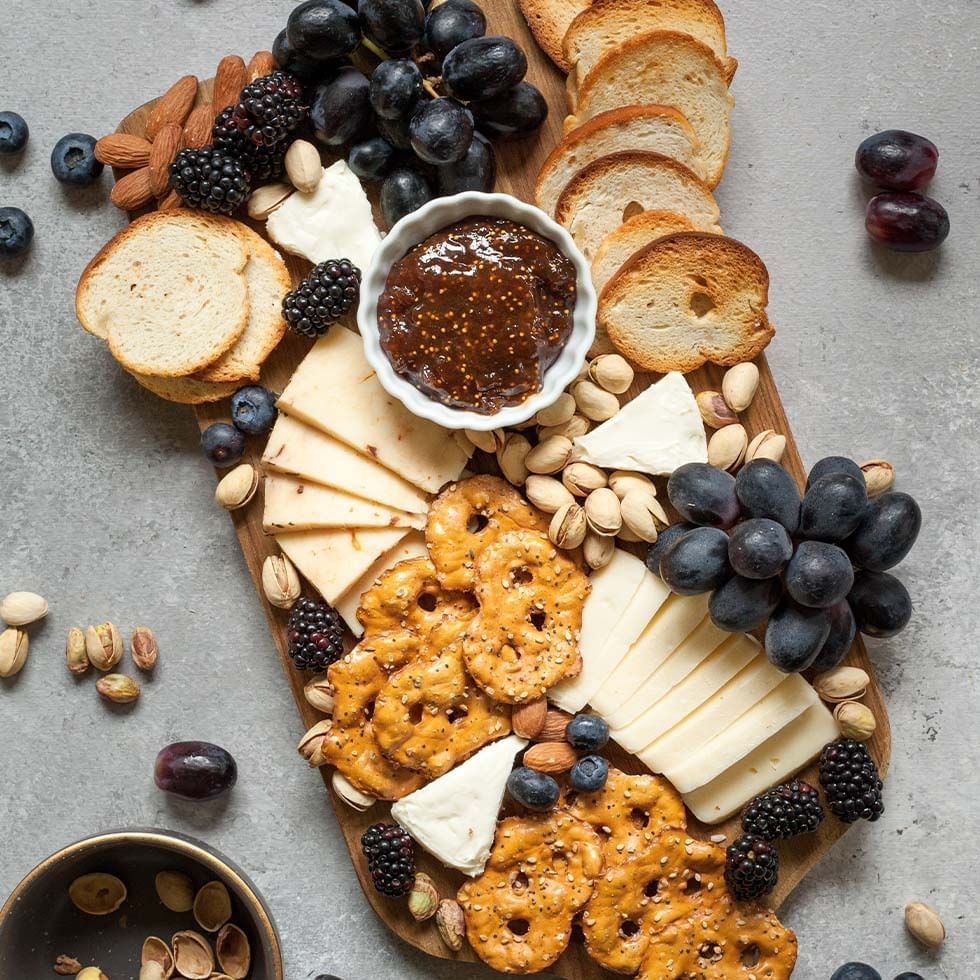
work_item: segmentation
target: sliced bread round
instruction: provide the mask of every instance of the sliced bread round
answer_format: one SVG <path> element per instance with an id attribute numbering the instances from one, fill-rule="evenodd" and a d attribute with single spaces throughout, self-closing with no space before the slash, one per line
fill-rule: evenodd
<path id="1" fill-rule="evenodd" d="M 576 174 L 602 156 L 626 149 L 653 151 L 678 160 L 700 177 L 704 176 L 703 164 L 698 154 L 696 137 L 687 119 L 675 107 L 658 105 L 636 105 L 603 112 L 567 134 L 543 163 L 535 185 L 535 199 L 538 207 L 552 216 L 563 189 Z"/>
<path id="2" fill-rule="evenodd" d="M 696 232 L 671 234 L 652 243 L 633 256 L 611 279 L 600 296 L 597 321 L 619 351 L 641 370 L 663 373 L 674 371 L 689 372 L 709 361 L 726 367 L 754 358 L 767 346 L 775 332 L 766 315 L 769 279 L 765 265 L 751 249 L 734 239 Z"/>
<path id="3" fill-rule="evenodd" d="M 687 34 L 674 31 L 655 31 L 631 38 L 604 53 L 579 86 L 577 107 L 574 114 L 565 119 L 566 132 L 609 109 L 640 103 L 657 103 L 675 106 L 687 118 L 696 134 L 708 184 L 713 188 L 720 181 L 728 156 L 730 141 L 729 115 L 734 101 L 728 90 L 725 67 L 709 47 Z"/>
<path id="4" fill-rule="evenodd" d="M 219 383 L 203 381 L 190 377 L 161 378 L 129 372 L 139 384 L 160 398 L 180 404 L 196 405 L 218 401 L 229 397 L 241 386 L 240 382 L 231 382 Z"/>
<path id="5" fill-rule="evenodd" d="M 666 156 L 648 151 L 627 151 L 603 156 L 580 171 L 568 184 L 558 200 L 555 219 L 568 230 L 587 259 L 592 261 L 603 238 L 635 214 L 649 210 L 669 210 L 687 217 L 698 230 L 718 231 L 719 209 L 709 189 L 684 165 Z"/>
<path id="6" fill-rule="evenodd" d="M 589 6 L 590 0 L 519 0 L 519 5 L 537 43 L 545 53 L 561 71 L 566 72 L 570 69 L 562 53 L 562 40 L 569 26 L 577 14 Z"/>

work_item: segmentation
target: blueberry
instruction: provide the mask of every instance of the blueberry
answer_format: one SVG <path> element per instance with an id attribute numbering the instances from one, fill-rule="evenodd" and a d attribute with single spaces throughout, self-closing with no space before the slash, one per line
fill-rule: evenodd
<path id="1" fill-rule="evenodd" d="M 896 977 L 895 976 L 895 980 L 925 980 L 920 974 L 912 972 L 904 972 Z"/>
<path id="2" fill-rule="evenodd" d="M 570 770 L 569 779 L 573 788 L 581 792 L 596 792 L 602 789 L 606 783 L 608 776 L 608 762 L 603 758 L 596 755 L 589 755 L 577 761 Z"/>
<path id="3" fill-rule="evenodd" d="M 34 227 L 32 222 L 25 212 L 16 207 L 1 207 L 0 212 L 0 258 L 9 258 L 18 256 L 26 252 L 31 246 L 34 236 Z"/>
<path id="4" fill-rule="evenodd" d="M 696 525 L 686 522 L 679 522 L 669 526 L 658 534 L 656 541 L 649 546 L 645 560 L 648 569 L 659 577 L 661 573 L 660 568 L 662 557 L 674 542 L 687 533 L 695 529 Z"/>
<path id="5" fill-rule="evenodd" d="M 850 962 L 837 969 L 832 976 L 830 980 L 881 980 L 880 974 L 874 969 L 866 964 L 858 962 Z"/>
<path id="6" fill-rule="evenodd" d="M 0 155 L 12 155 L 21 152 L 28 141 L 29 131 L 26 121 L 17 113 L 10 111 L 0 112 Z"/>
<path id="7" fill-rule="evenodd" d="M 609 737 L 609 726 L 600 716 L 592 714 L 577 714 L 568 724 L 566 730 L 566 740 L 575 748 L 583 751 L 594 752 L 604 747 Z"/>
<path id="8" fill-rule="evenodd" d="M 70 133 L 59 140 L 52 151 L 51 165 L 54 176 L 59 182 L 74 186 L 82 186 L 90 184 L 100 176 L 103 170 L 103 164 L 96 159 L 95 152 L 96 139 L 90 135 L 78 133 Z"/>
<path id="9" fill-rule="evenodd" d="M 231 413 L 234 426 L 246 434 L 257 435 L 266 433 L 271 429 L 277 418 L 276 395 L 258 384 L 244 387 L 236 391 L 231 398 Z"/>
<path id="10" fill-rule="evenodd" d="M 211 424 L 202 434 L 201 439 L 202 450 L 211 463 L 219 467 L 226 467 L 236 464 L 241 459 L 245 449 L 245 435 L 231 424 L 220 422 Z"/>
<path id="11" fill-rule="evenodd" d="M 512 772 L 507 783 L 508 792 L 514 800 L 531 810 L 546 811 L 554 807 L 559 797 L 559 785 L 552 777 L 527 767 L 519 767 Z"/>

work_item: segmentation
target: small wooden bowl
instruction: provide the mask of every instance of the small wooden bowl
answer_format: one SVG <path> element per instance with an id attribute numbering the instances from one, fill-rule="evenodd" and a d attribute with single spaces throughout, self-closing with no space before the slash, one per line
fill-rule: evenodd
<path id="1" fill-rule="evenodd" d="M 204 933 L 190 913 L 173 913 L 162 905 L 155 890 L 155 875 L 170 869 L 189 875 L 197 889 L 212 880 L 221 880 L 232 895 L 232 921 L 248 935 L 252 958 L 250 980 L 284 980 L 281 949 L 273 918 L 252 882 L 239 868 L 205 844 L 177 833 L 148 829 L 130 829 L 98 835 L 67 846 L 43 861 L 17 885 L 0 911 L 0 977 L 38 977 L 50 975 L 58 954 L 77 958 L 83 966 L 98 965 L 111 980 L 129 980 L 139 973 L 140 951 L 145 938 L 156 935 L 169 944 L 173 933 L 188 929 Z M 80 912 L 69 899 L 68 890 L 73 879 L 93 871 L 113 874 L 124 882 L 129 893 L 123 905 L 111 915 L 93 916 Z M 215 934 L 206 934 L 213 945 Z"/>

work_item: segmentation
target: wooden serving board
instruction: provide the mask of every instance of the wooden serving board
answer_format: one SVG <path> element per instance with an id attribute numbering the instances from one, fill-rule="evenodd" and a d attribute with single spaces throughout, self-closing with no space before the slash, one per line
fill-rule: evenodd
<path id="1" fill-rule="evenodd" d="M 514 0 L 496 0 L 482 4 L 490 22 L 488 33 L 508 35 L 524 48 L 530 63 L 527 78 L 542 90 L 552 110 L 539 136 L 520 142 L 495 144 L 498 163 L 497 190 L 533 203 L 533 185 L 541 163 L 560 138 L 565 106 L 564 79 L 537 46 Z M 359 838 L 368 825 L 386 817 L 387 804 L 379 803 L 363 814 L 356 812 L 330 793 L 333 806 L 366 898 L 391 931 L 410 944 L 439 958 L 478 961 L 468 946 L 456 955 L 445 947 L 431 923 L 419 924 L 410 917 L 405 903 L 384 899 L 372 887 L 359 850 Z M 266 614 L 272 635 L 305 730 L 323 717 L 303 697 L 306 676 L 294 670 L 287 654 L 285 632 L 287 614 L 266 602 L 261 585 L 261 568 L 266 557 L 278 551 L 274 540 L 263 532 L 261 494 L 248 507 L 231 513 L 244 556 Z M 828 814 L 817 833 L 780 846 L 782 873 L 770 903 L 777 908 L 849 827 Z M 751 437 L 767 428 L 786 436 L 788 445 L 783 463 L 802 486 L 806 475 L 775 385 L 764 356 L 758 359 L 762 382 L 750 409 L 740 415 Z M 873 679 L 865 699 L 879 722 L 869 748 L 884 776 L 892 747 L 887 714 L 866 650 L 859 637 L 846 661 L 866 670 Z M 289 334 L 263 368 L 263 384 L 281 392 L 311 344 Z M 549 973 L 571 980 L 610 976 L 587 957 L 580 942 L 574 942 Z M 446 869 L 424 854 L 420 854 L 420 868 L 432 875 L 443 896 L 452 896 L 463 877 Z M 694 390 L 719 389 L 723 369 L 707 366 L 687 376 Z M 731 841 L 738 833 L 738 818 L 710 828 L 691 819 L 691 835 L 704 838 L 721 832 Z M 201 428 L 229 418 L 226 401 L 200 407 L 195 411 Z M 121 132 L 143 135 L 152 102 L 134 111 L 120 125 Z M 613 745 L 610 762 L 628 772 L 645 772 L 642 763 Z M 250 438 L 247 459 L 261 469 L 262 440 Z M 295 282 L 310 269 L 304 260 L 286 257 Z M 627 396 L 633 397 L 650 384 L 651 376 L 639 376 Z M 210 98 L 211 82 L 205 82 L 199 93 L 200 102 Z M 801 775 L 816 785 L 816 766 Z M 478 453 L 484 468 L 492 469 L 492 461 Z M 329 792 L 330 770 L 322 771 Z"/>

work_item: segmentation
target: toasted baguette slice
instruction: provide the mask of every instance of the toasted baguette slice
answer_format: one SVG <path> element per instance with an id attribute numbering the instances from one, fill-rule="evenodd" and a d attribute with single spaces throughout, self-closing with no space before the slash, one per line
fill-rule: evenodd
<path id="1" fill-rule="evenodd" d="M 237 382 L 216 383 L 198 380 L 192 377 L 161 378 L 129 372 L 139 384 L 159 397 L 176 403 L 194 405 L 210 403 L 230 397 L 241 385 Z"/>
<path id="2" fill-rule="evenodd" d="M 655 241 L 636 254 L 614 275 L 601 294 L 597 319 L 619 352 L 642 370 L 664 373 L 672 371 L 690 372 L 708 361 L 727 366 L 754 358 L 767 346 L 775 332 L 766 315 L 769 279 L 765 265 L 755 253 L 737 240 L 696 232 L 674 234 Z"/>
<path id="3" fill-rule="evenodd" d="M 589 6 L 590 0 L 519 0 L 520 7 L 535 39 L 540 47 L 559 69 L 564 72 L 569 71 L 569 64 L 565 61 L 562 50 L 562 39 L 576 15 Z"/>
<path id="4" fill-rule="evenodd" d="M 182 377 L 204 369 L 226 353 L 244 333 L 249 311 L 245 275 L 248 251 L 238 224 L 232 219 L 181 209 L 149 213 L 127 226 L 98 253 L 83 272 L 76 293 L 76 313 L 86 330 L 106 340 L 114 356 L 130 371 L 157 377 Z"/>
<path id="5" fill-rule="evenodd" d="M 600 114 L 566 135 L 543 163 L 535 185 L 535 197 L 537 206 L 552 216 L 562 191 L 575 174 L 602 156 L 626 149 L 653 151 L 677 160 L 703 179 L 704 167 L 698 153 L 696 137 L 687 119 L 673 106 L 639 105 L 611 110 Z"/>
<path id="6" fill-rule="evenodd" d="M 244 333 L 236 344 L 217 361 L 195 376 L 199 379 L 212 382 L 255 381 L 259 379 L 262 364 L 280 342 L 287 328 L 282 309 L 283 299 L 293 286 L 285 262 L 276 250 L 247 226 L 241 225 L 240 230 L 245 237 L 249 255 L 245 271 L 249 308 L 248 320 Z"/>
<path id="7" fill-rule="evenodd" d="M 729 115 L 734 101 L 728 90 L 725 68 L 709 47 L 687 34 L 671 31 L 654 31 L 633 38 L 606 52 L 579 85 L 576 111 L 565 120 L 566 132 L 605 111 L 626 105 L 655 102 L 675 106 L 690 122 L 698 139 L 708 185 L 714 188 L 720 180 L 728 157 L 730 141 Z"/>
<path id="8" fill-rule="evenodd" d="M 698 230 L 718 231 L 719 209 L 709 188 L 681 163 L 660 154 L 644 151 L 627 151 L 601 157 L 576 175 L 561 194 L 556 209 L 556 220 L 569 230 L 582 253 L 591 262 L 603 239 L 634 214 L 649 210 L 669 210 L 687 217 Z"/>
<path id="9" fill-rule="evenodd" d="M 730 82 L 737 67 L 737 60 L 728 57 L 724 18 L 713 0 L 593 0 L 592 5 L 576 16 L 565 35 L 563 42 L 563 57 L 570 67 L 568 82 L 569 108 L 574 111 L 577 100 L 577 87 L 604 54 L 621 43 L 639 35 L 658 30 L 669 30 L 689 34 L 710 48 L 724 67 L 726 81 Z"/>

